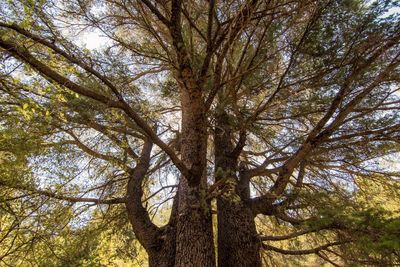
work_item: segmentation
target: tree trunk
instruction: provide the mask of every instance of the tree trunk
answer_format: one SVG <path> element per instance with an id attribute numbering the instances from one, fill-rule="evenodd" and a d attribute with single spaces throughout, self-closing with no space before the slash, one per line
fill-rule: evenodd
<path id="1" fill-rule="evenodd" d="M 216 182 L 223 180 L 225 181 L 220 193 L 217 198 L 218 238 L 218 266 L 221 267 L 239 266 L 244 267 L 256 267 L 261 266 L 261 260 L 259 252 L 260 248 L 260 242 L 258 238 L 253 214 L 250 208 L 247 204 L 249 197 L 249 181 L 239 180 L 237 174 L 238 157 L 233 155 L 232 134 L 228 116 L 225 111 L 221 111 L 217 117 L 214 136 L 215 158 L 215 176 Z"/>
<path id="2" fill-rule="evenodd" d="M 176 253 L 176 266 L 183 267 L 191 266 L 189 267 L 211 267 L 215 266 L 215 256 L 213 238 L 211 213 L 209 204 L 205 199 L 205 191 L 203 187 L 197 188 L 189 187 L 184 179 L 180 186 L 180 197 L 179 201 L 185 204 L 180 205 L 176 236 L 177 240 Z"/>
<path id="3" fill-rule="evenodd" d="M 169 222 L 166 227 L 160 228 L 153 224 L 146 209 L 143 205 L 142 200 L 143 193 L 142 182 L 145 177 L 149 167 L 152 144 L 148 139 L 144 145 L 138 162 L 136 166 L 131 172 L 127 187 L 127 199 L 125 204 L 128 217 L 137 238 L 148 254 L 149 264 L 150 267 L 170 267 L 174 266 L 175 256 L 176 224 L 178 212 L 178 196 L 176 196 L 173 205 Z"/>
<path id="4" fill-rule="evenodd" d="M 211 267 L 215 266 L 215 252 L 213 239 L 212 222 L 210 203 L 206 199 L 206 164 L 207 142 L 207 125 L 201 91 L 183 89 L 181 92 L 182 114 L 182 129 L 181 152 L 181 159 L 190 171 L 189 177 L 184 177 L 180 182 L 179 189 L 179 212 L 177 222 L 175 267 L 181 267 L 195 266 L 202 267 Z"/>
<path id="5" fill-rule="evenodd" d="M 164 236 L 162 241 L 163 241 L 160 246 L 156 248 L 152 248 L 147 250 L 149 267 L 173 267 L 175 263 L 175 229 L 170 228 L 172 229 L 168 229 Z"/>
<path id="6" fill-rule="evenodd" d="M 175 196 L 169 221 L 167 225 L 161 229 L 161 232 L 159 236 L 160 246 L 147 250 L 148 254 L 149 267 L 173 267 L 175 264 L 176 242 L 176 225 L 177 221 L 178 211 L 179 193 Z"/>
<path id="7" fill-rule="evenodd" d="M 261 261 L 259 252 L 260 248 L 260 242 L 257 236 L 254 218 L 249 208 L 240 201 L 236 202 L 232 202 L 231 200 L 225 200 L 221 197 L 217 199 L 217 206 L 218 210 L 217 214 L 218 218 L 218 267 L 225 267 L 235 266 L 248 267 L 256 267 L 261 266 Z"/>

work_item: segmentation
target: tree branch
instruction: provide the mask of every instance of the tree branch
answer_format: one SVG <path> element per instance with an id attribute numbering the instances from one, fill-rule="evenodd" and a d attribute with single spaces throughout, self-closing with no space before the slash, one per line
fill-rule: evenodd
<path id="1" fill-rule="evenodd" d="M 14 185 L 10 185 L 3 182 L 0 182 L 0 186 L 2 186 L 31 193 L 40 195 L 55 199 L 66 201 L 73 203 L 77 203 L 82 202 L 86 203 L 103 204 L 111 205 L 112 204 L 120 204 L 125 203 L 126 199 L 124 198 L 119 198 L 103 199 L 93 198 L 79 197 L 67 196 L 54 192 L 44 190 L 34 189 L 26 186 Z"/>
<path id="2" fill-rule="evenodd" d="M 306 140 L 296 153 L 287 160 L 283 166 L 274 185 L 270 190 L 271 194 L 275 196 L 279 195 L 284 191 L 289 180 L 289 178 L 298 163 L 308 155 L 315 147 L 325 140 L 337 129 L 338 129 L 346 117 L 359 102 L 377 86 L 382 82 L 389 72 L 393 70 L 400 62 L 397 60 L 398 54 L 395 58 L 392 63 L 387 66 L 375 79 L 371 84 L 349 102 L 339 113 L 333 121 L 324 131 L 320 132 L 325 125 L 337 109 L 343 100 L 345 93 L 358 76 L 362 74 L 365 69 L 371 65 L 379 56 L 392 47 L 400 40 L 400 35 L 398 35 L 380 48 L 365 62 L 353 72 L 350 76 L 344 83 L 341 89 L 336 96 L 328 111 L 309 134 Z"/>
<path id="3" fill-rule="evenodd" d="M 150 10 L 163 24 L 169 27 L 171 23 L 164 15 L 162 15 L 160 11 L 148 0 L 141 0 Z"/>
<path id="4" fill-rule="evenodd" d="M 324 245 L 312 249 L 300 250 L 287 250 L 268 245 L 264 243 L 262 244 L 262 248 L 265 250 L 269 250 L 283 254 L 288 255 L 300 255 L 315 254 L 321 251 L 331 247 L 340 245 L 351 242 L 350 240 L 347 240 L 343 241 L 339 241 L 328 243 Z"/>
<path id="5" fill-rule="evenodd" d="M 142 202 L 143 191 L 142 184 L 150 165 L 150 156 L 153 144 L 148 139 L 144 145 L 138 162 L 136 166 L 131 172 L 127 187 L 127 191 L 126 206 L 129 220 L 138 239 L 143 246 L 148 250 L 157 246 L 160 232 L 158 227 L 152 223 L 148 213 Z"/>
<path id="6" fill-rule="evenodd" d="M 169 156 L 176 167 L 180 170 L 183 175 L 188 176 L 189 172 L 186 167 L 171 148 L 160 139 L 157 135 L 141 116 L 137 113 L 120 97 L 117 101 L 95 92 L 87 88 L 77 84 L 61 75 L 35 58 L 34 56 L 30 54 L 28 50 L 2 38 L 0 38 L 0 46 L 15 57 L 30 65 L 48 80 L 54 81 L 63 86 L 78 94 L 95 100 L 106 105 L 106 106 L 123 110 L 144 132 L 147 136 Z"/>

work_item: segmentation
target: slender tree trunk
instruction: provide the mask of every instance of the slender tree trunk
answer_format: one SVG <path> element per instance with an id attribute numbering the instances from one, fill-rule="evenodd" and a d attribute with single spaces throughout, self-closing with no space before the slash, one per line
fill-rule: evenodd
<path id="1" fill-rule="evenodd" d="M 190 176 L 181 179 L 179 190 L 179 212 L 177 222 L 175 267 L 182 267 L 195 266 L 202 267 L 211 267 L 215 266 L 215 257 L 210 204 L 206 199 L 206 164 L 207 142 L 207 124 L 202 99 L 201 92 L 197 90 L 189 91 L 185 89 L 181 91 L 182 115 L 182 126 L 181 157 L 183 162 L 190 171 Z"/>
<path id="2" fill-rule="evenodd" d="M 256 267 L 261 266 L 261 260 L 259 252 L 260 248 L 260 243 L 257 235 L 253 213 L 247 203 L 249 197 L 249 185 L 248 181 L 239 180 L 237 174 L 237 157 L 232 154 L 233 150 L 231 127 L 229 124 L 229 119 L 225 111 L 220 111 L 217 117 L 214 136 L 215 158 L 215 178 L 217 183 L 222 179 L 225 181 L 217 200 L 218 236 L 218 267 L 225 267 L 235 266 L 248 267 Z"/>

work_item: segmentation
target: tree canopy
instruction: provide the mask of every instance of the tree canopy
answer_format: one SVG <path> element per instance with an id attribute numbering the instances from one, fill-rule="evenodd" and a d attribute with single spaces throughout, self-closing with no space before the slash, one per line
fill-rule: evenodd
<path id="1" fill-rule="evenodd" d="M 228 1 L 132 0 L 8 0 L 0 3 L 0 266 L 336 266 L 393 266 L 400 263 L 400 111 L 400 6 L 397 1 L 337 0 L 232 0 Z"/>

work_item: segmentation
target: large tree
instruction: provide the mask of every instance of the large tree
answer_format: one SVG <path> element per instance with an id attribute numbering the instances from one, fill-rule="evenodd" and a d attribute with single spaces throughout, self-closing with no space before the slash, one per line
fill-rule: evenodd
<path id="1" fill-rule="evenodd" d="M 400 20 L 395 1 L 330 0 L 278 1 L 271 0 L 227 1 L 132 0 L 12 1 L 0 3 L 0 48 L 1 62 L 0 85 L 0 140 L 2 221 L 6 226 L 0 238 L 8 247 L 0 258 L 6 259 L 69 223 L 72 228 L 80 227 L 77 218 L 94 216 L 93 209 L 80 210 L 84 207 L 98 206 L 97 212 L 111 214 L 109 219 L 120 220 L 116 213 L 125 213 L 137 239 L 147 252 L 150 266 L 224 266 L 259 266 L 273 263 L 268 259 L 274 252 L 286 255 L 316 255 L 324 261 L 336 265 L 352 261 L 398 263 L 399 242 L 396 238 L 399 228 L 398 217 L 369 208 L 360 190 L 377 183 L 398 191 L 399 165 L 389 163 L 399 151 Z M 289 241 L 273 243 L 297 238 L 305 242 L 300 249 L 294 249 Z M 94 49 L 84 48 L 88 37 L 99 43 Z M 377 245 L 372 252 L 362 245 L 369 242 Z M 216 220 L 216 234 L 213 230 L 213 213 Z"/>

